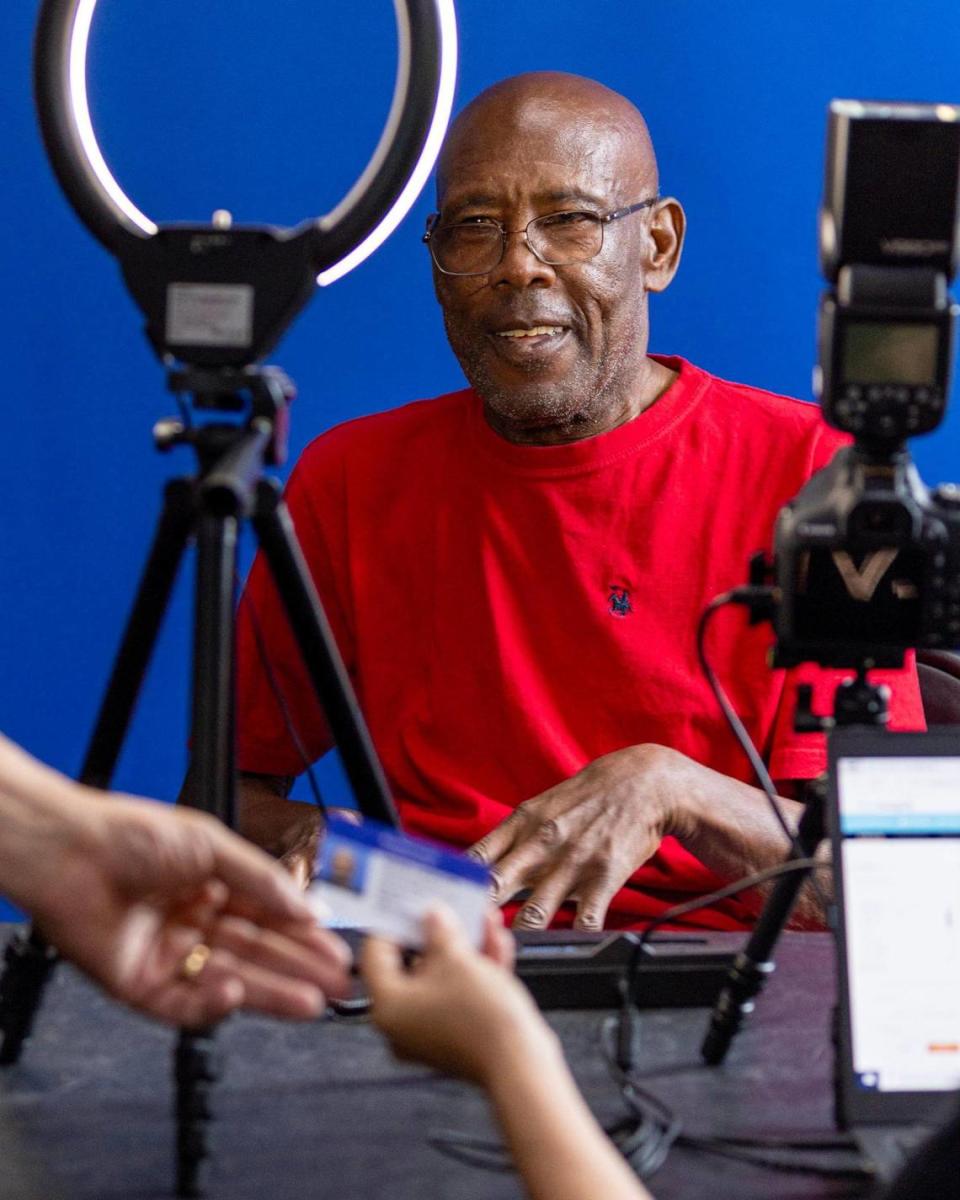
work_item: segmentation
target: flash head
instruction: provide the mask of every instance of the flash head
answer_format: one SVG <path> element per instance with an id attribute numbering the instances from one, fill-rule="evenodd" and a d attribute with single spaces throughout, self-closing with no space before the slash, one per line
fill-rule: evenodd
<path id="1" fill-rule="evenodd" d="M 829 106 L 825 183 L 819 225 L 821 267 L 831 287 L 822 297 L 819 318 L 819 360 L 813 384 L 827 421 L 882 454 L 902 444 L 907 437 L 930 432 L 939 425 L 945 410 L 952 360 L 953 329 L 958 309 L 948 292 L 960 259 L 960 105 L 838 100 Z"/>
<path id="2" fill-rule="evenodd" d="M 819 228 L 821 269 L 828 280 L 835 281 L 843 265 L 923 266 L 941 273 L 952 280 L 960 260 L 960 210 L 957 199 L 960 176 L 960 105 L 856 100 L 834 100 L 829 104 L 824 189 Z"/>
<path id="3" fill-rule="evenodd" d="M 325 286 L 342 277 L 370 255 L 400 223 L 421 191 L 437 157 L 452 109 L 456 67 L 456 27 L 453 0 L 394 0 L 398 34 L 398 67 L 392 104 L 381 138 L 365 170 L 339 204 L 324 216 L 307 219 L 294 227 L 157 224 L 125 194 L 108 166 L 95 136 L 87 97 L 86 64 L 91 25 L 98 0 L 42 0 L 35 41 L 34 84 L 40 126 L 50 161 L 64 193 L 85 226 L 119 261 L 130 291 L 146 317 L 148 336 L 157 354 L 201 366 L 235 366 L 257 361 L 271 349 L 318 284 Z"/>

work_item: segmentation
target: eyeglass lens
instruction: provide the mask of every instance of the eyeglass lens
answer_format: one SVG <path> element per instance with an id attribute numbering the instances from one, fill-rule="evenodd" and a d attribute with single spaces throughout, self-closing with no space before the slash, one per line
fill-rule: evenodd
<path id="1" fill-rule="evenodd" d="M 595 256 L 602 247 L 603 236 L 602 223 L 599 217 L 589 212 L 564 212 L 536 218 L 525 227 L 528 246 L 543 261 L 552 265 L 562 265 L 587 260 Z M 436 229 L 431 239 L 431 248 L 439 269 L 454 274 L 483 274 L 495 269 L 503 255 L 506 236 L 499 226 L 491 221 L 441 226 Z"/>

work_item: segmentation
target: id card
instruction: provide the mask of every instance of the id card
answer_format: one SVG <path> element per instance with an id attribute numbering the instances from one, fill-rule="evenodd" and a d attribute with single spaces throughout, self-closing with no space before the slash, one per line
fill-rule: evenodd
<path id="1" fill-rule="evenodd" d="M 351 927 L 379 934 L 414 949 L 422 947 L 422 919 L 427 910 L 440 901 L 456 914 L 473 945 L 481 945 L 486 913 L 490 905 L 488 868 L 467 856 L 406 835 L 370 820 L 358 825 L 330 816 L 307 897 L 329 927 Z"/>

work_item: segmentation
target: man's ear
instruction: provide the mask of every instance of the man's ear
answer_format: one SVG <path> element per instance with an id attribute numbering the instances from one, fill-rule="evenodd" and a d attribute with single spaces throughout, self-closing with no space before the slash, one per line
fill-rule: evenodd
<path id="1" fill-rule="evenodd" d="M 672 197 L 665 197 L 653 208 L 648 227 L 648 235 L 650 242 L 648 249 L 648 263 L 645 273 L 645 284 L 648 291 L 661 292 L 667 288 L 677 272 L 681 256 L 686 226 L 685 212 L 679 201 Z"/>

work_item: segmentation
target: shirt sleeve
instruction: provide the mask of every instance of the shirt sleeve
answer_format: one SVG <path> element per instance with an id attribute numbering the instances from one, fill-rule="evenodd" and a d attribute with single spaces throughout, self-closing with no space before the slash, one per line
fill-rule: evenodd
<path id="1" fill-rule="evenodd" d="M 331 734 L 262 551 L 258 551 L 237 612 L 237 764 L 240 771 L 297 776 L 332 746 Z M 343 517 L 341 470 L 320 439 L 306 451 L 292 476 L 284 496 L 308 570 L 349 673 L 354 657 L 349 609 L 345 602 L 345 564 L 338 550 Z"/>

